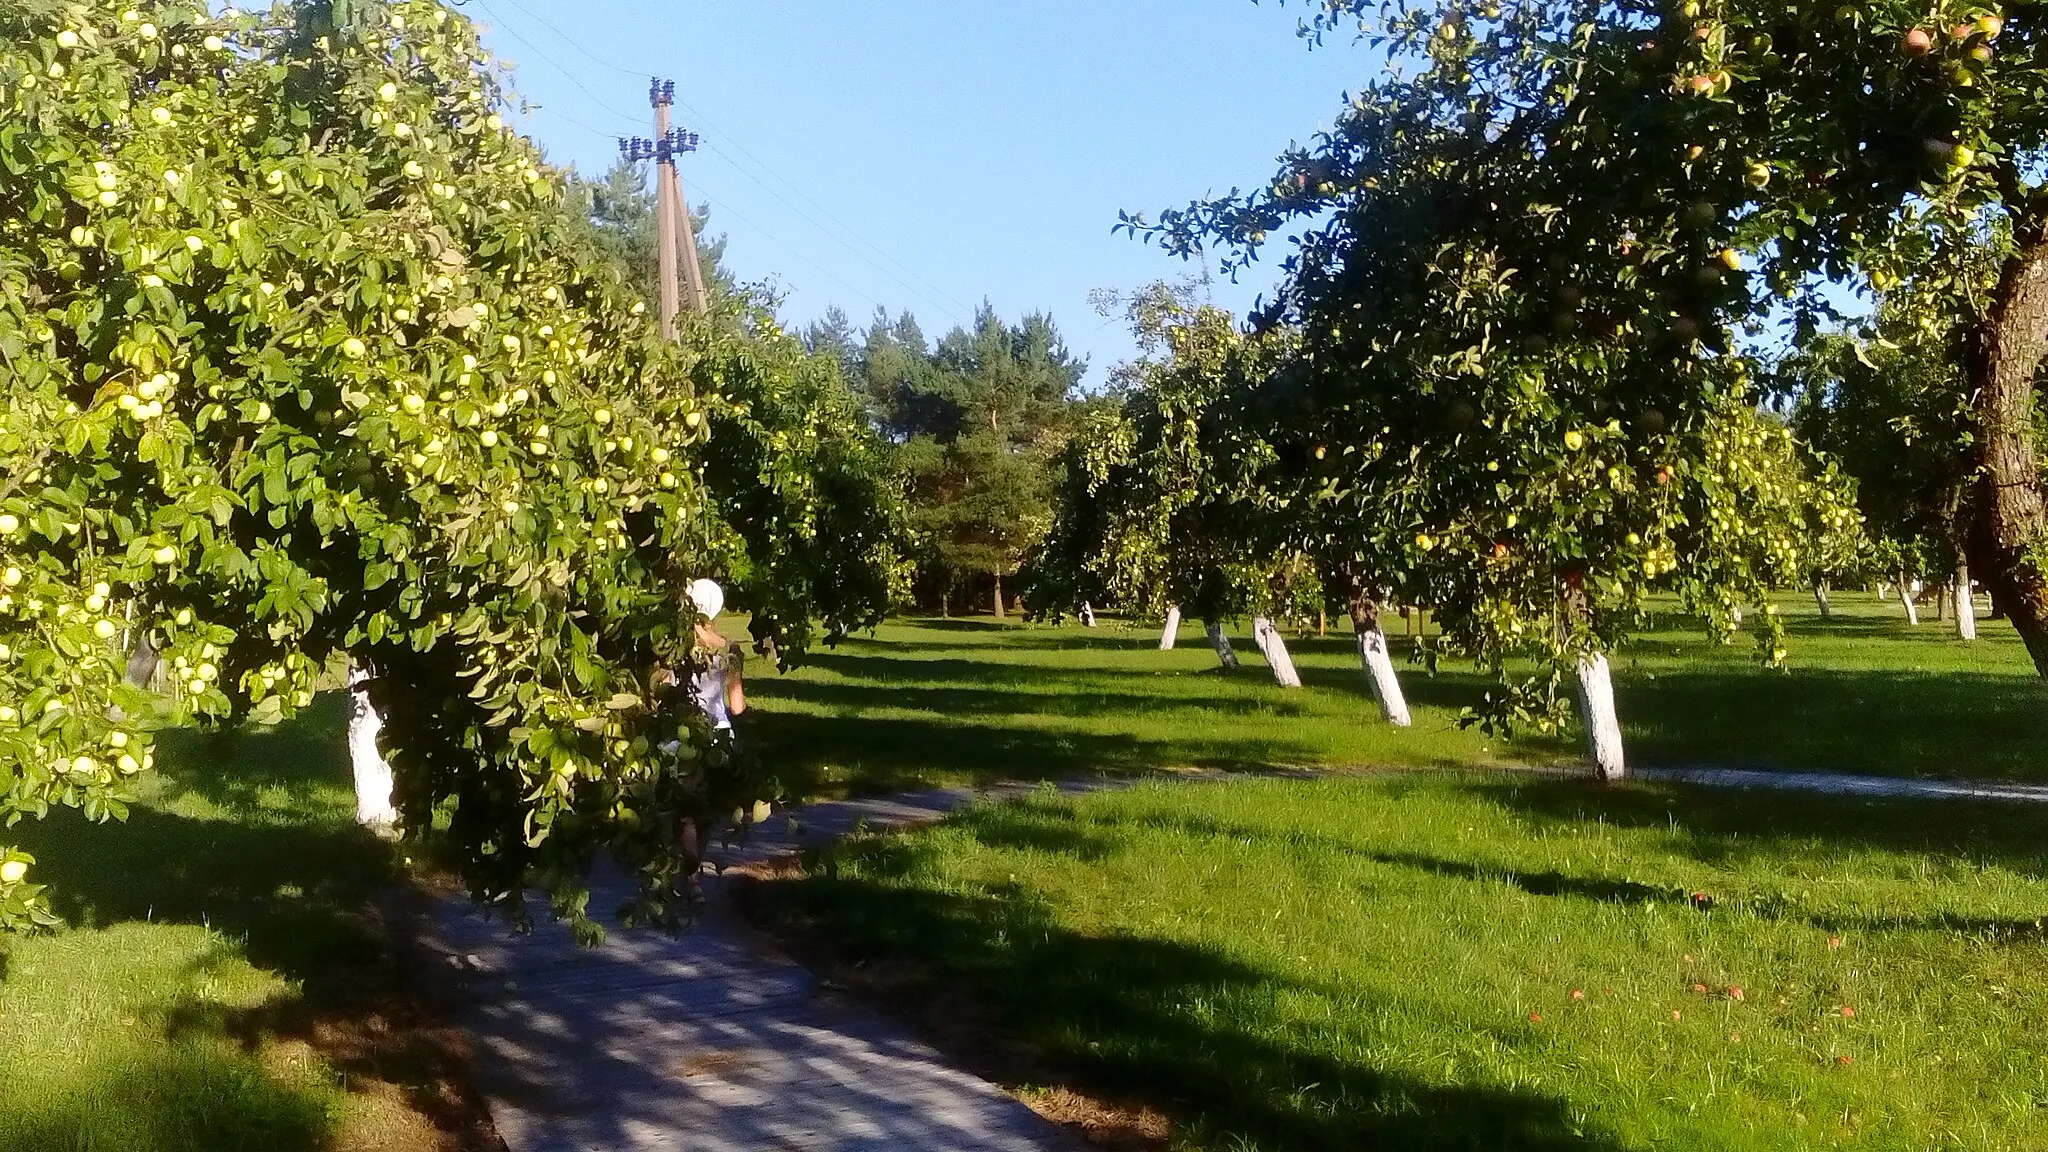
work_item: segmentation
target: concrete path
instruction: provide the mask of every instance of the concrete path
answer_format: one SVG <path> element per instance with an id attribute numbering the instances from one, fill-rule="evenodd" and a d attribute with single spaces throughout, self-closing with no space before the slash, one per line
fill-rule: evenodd
<path id="1" fill-rule="evenodd" d="M 612 925 L 603 947 L 580 949 L 560 923 L 538 923 L 530 936 L 516 936 L 500 921 L 485 921 L 460 899 L 443 902 L 431 947 L 469 976 L 465 1024 L 477 1043 L 477 1080 L 509 1152 L 610 1152 L 628 1149 L 751 1152 L 775 1149 L 1034 1152 L 1078 1148 L 1077 1141 L 996 1086 L 947 1066 L 939 1054 L 891 1023 L 821 989 L 807 970 L 753 949 L 726 913 L 713 880 L 711 913 L 680 937 Z M 865 827 L 897 827 L 935 820 L 981 797 L 1015 797 L 1037 789 L 1012 785 L 986 791 L 940 789 L 884 799 L 814 804 L 767 822 L 749 842 L 724 852 L 726 865 L 769 860 Z M 615 908 L 625 900 L 622 880 L 594 885 L 591 908 Z M 1061 784 L 1068 795 L 1116 786 L 1111 780 Z"/>
<path id="2" fill-rule="evenodd" d="M 1939 779 L 1899 778 L 1811 772 L 1787 772 L 1747 769 L 1701 767 L 1697 768 L 1650 768 L 1632 772 L 1637 779 L 1721 787 L 1796 790 L 1828 794 L 1919 799 L 1966 799 L 2039 803 L 2048 802 L 2048 786 Z"/>

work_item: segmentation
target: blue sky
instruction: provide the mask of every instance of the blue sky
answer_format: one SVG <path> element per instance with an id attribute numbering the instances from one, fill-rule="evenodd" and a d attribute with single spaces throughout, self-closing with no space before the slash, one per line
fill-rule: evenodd
<path id="1" fill-rule="evenodd" d="M 1151 211 L 1268 178 L 1280 151 L 1331 123 L 1347 90 L 1371 75 L 1368 50 L 1342 42 L 1312 51 L 1294 33 L 1301 7 L 1248 0 L 1056 0 L 1003 4 L 958 0 L 801 0 L 653 5 L 616 0 L 468 0 L 495 53 L 516 64 L 515 87 L 538 107 L 522 124 L 556 159 L 595 174 L 611 164 L 618 134 L 652 135 L 646 79 L 656 73 L 678 80 L 677 122 L 702 133 L 705 146 L 682 169 L 692 203 L 712 202 L 712 231 L 729 237 L 727 264 L 745 280 L 774 279 L 787 294 L 786 317 L 799 325 L 836 304 L 863 325 L 877 304 L 914 311 L 930 336 L 967 320 L 984 297 L 1009 319 L 1033 310 L 1050 312 L 1075 349 L 1091 358 L 1091 383 L 1132 348 L 1120 324 L 1094 315 L 1088 293 L 1188 275 L 1194 269 L 1112 229 L 1119 209 Z M 1241 312 L 1275 277 L 1270 265 L 1216 289 L 1216 301 Z"/>

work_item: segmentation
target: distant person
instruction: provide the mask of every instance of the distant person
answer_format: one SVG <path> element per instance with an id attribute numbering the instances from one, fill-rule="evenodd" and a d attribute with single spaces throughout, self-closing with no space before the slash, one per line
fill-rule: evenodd
<path id="1" fill-rule="evenodd" d="M 709 721 L 716 737 L 731 740 L 733 732 L 733 717 L 746 711 L 743 685 L 743 656 L 739 644 L 724 637 L 715 626 L 716 619 L 722 613 L 724 598 L 722 588 L 714 580 L 700 578 L 687 586 L 685 600 L 701 618 L 694 626 L 694 646 L 712 652 L 704 667 L 692 674 L 690 684 L 691 696 Z M 677 685 L 681 680 L 674 670 L 665 669 L 656 674 L 657 685 Z M 673 754 L 680 746 L 672 741 L 661 746 L 663 751 Z"/>
<path id="2" fill-rule="evenodd" d="M 692 684 L 693 693 L 700 707 L 711 722 L 714 732 L 731 738 L 734 717 L 746 711 L 743 677 L 744 658 L 740 644 L 724 637 L 714 626 L 724 606 L 724 592 L 719 584 L 707 578 L 699 578 L 690 584 L 687 591 L 688 599 L 702 618 L 695 626 L 696 646 L 711 650 L 712 655 L 703 669 L 695 673 Z"/>

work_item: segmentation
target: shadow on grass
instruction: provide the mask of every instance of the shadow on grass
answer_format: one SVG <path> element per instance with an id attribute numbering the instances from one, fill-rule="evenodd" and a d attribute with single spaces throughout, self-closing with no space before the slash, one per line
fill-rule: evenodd
<path id="1" fill-rule="evenodd" d="M 1546 829 L 1560 831 L 1592 822 L 1628 829 L 1662 829 L 1673 835 L 1675 847 L 1703 863 L 1732 868 L 1752 856 L 1782 857 L 1787 851 L 1803 849 L 1819 854 L 1860 848 L 1929 858 L 1940 866 L 1972 871 L 1988 863 L 2034 879 L 2048 874 L 2041 845 L 2048 842 L 2048 805 L 1995 801 L 1891 799 L 1637 783 L 1619 788 L 1585 780 L 1531 778 L 1507 784 L 1475 778 L 1464 787 Z"/>
<path id="2" fill-rule="evenodd" d="M 1298 700 L 1241 695 L 1158 696 L 1134 691 L 1111 691 L 1097 686 L 1113 679 L 1097 674 L 983 675 L 981 684 L 967 680 L 976 666 L 966 661 L 902 661 L 877 657 L 860 661 L 858 674 L 893 680 L 885 684 L 850 678 L 831 681 L 789 681 L 759 684 L 753 691 L 757 696 L 850 711 L 877 709 L 929 711 L 940 715 L 1007 716 L 1037 714 L 1073 717 L 1134 716 L 1160 708 L 1193 709 L 1239 715 L 1268 714 L 1291 717 L 1307 712 Z M 927 666 L 940 666 L 926 675 L 938 684 L 909 682 Z"/>
<path id="3" fill-rule="evenodd" d="M 1951 671 L 1928 673 L 1796 669 L 1786 674 L 1745 667 L 1721 673 L 1681 673 L 1625 680 L 1616 691 L 1632 758 L 1640 763 L 1686 766 L 1712 765 L 1871 773 L 1887 775 L 2035 781 L 2048 779 L 2048 685 L 2030 676 Z"/>
<path id="4" fill-rule="evenodd" d="M 152 793 L 175 797 L 192 796 L 239 813 L 268 812 L 279 815 L 323 815 L 333 810 L 332 799 L 336 787 L 352 787 L 346 774 L 346 703 L 341 693 L 326 693 L 285 723 L 268 727 L 250 726 L 215 730 L 173 729 L 158 734 L 158 765 Z"/>
<path id="5" fill-rule="evenodd" d="M 10 1152 L 36 1152 L 87 1147 L 132 1150 L 191 1149 L 195 1152 L 287 1152 L 332 1148 L 334 1134 L 322 1100 L 273 1080 L 253 1058 L 223 1055 L 208 1044 L 174 1045 L 147 1058 L 130 1058 L 95 1070 L 80 1083 L 68 1084 L 51 1099 L 22 1101 L 0 1125 L 0 1148 Z"/>
<path id="6" fill-rule="evenodd" d="M 1027 626 L 1022 621 L 952 617 L 924 617 L 920 618 L 907 618 L 902 622 L 937 631 L 968 633 L 991 633 L 1017 631 Z"/>
<path id="7" fill-rule="evenodd" d="M 249 1010 L 188 1003 L 172 1006 L 162 1023 L 170 1061 L 172 1086 L 133 1097 L 132 1129 L 151 1132 L 196 1106 L 232 1110 L 243 1097 L 220 1093 L 188 1099 L 175 1083 L 216 1074 L 244 1082 L 250 1102 L 263 1094 L 259 1056 L 280 1040 L 310 1044 L 349 1082 L 385 1081 L 442 1133 L 444 1148 L 480 1148 L 489 1123 L 466 1083 L 466 1041 L 448 1023 L 453 1005 L 419 978 L 426 971 L 409 931 L 422 897 L 404 886 L 391 849 L 353 824 L 341 702 L 330 696 L 285 725 L 224 737 L 188 731 L 164 732 L 145 802 L 133 806 L 126 822 L 94 824 L 68 808 L 12 831 L 23 848 L 35 854 L 55 911 L 73 928 L 94 929 L 131 921 L 204 926 L 219 934 L 226 952 L 291 980 L 301 992 Z M 329 1148 L 333 1134 L 311 1130 L 254 1143 L 172 1143 L 169 1147 Z M 246 1117 L 252 1131 L 262 1131 L 268 1111 Z M 225 1062 L 209 1071 L 200 1056 L 210 1052 Z M 109 1106 L 124 1106 L 122 1093 L 109 1092 Z M 233 1113 L 224 1110 L 215 1122 L 232 1126 Z"/>
<path id="8" fill-rule="evenodd" d="M 1163 1113 L 1191 1146 L 1290 1149 L 1516 1150 L 1611 1149 L 1619 1146 L 1577 1130 L 1564 1101 L 1538 1093 L 1433 1084 L 1365 1065 L 1228 1024 L 1231 1013 L 1204 1011 L 1215 1004 L 1261 1003 L 1323 993 L 1204 949 L 1126 936 L 1084 936 L 1063 929 L 1027 897 L 1018 894 L 960 895 L 896 886 L 886 878 L 920 867 L 917 847 L 883 839 L 841 850 L 868 854 L 861 879 L 829 877 L 759 882 L 742 896 L 754 917 L 831 976 L 907 1018 L 957 1058 L 1003 1084 L 1065 1087 L 1119 1111 Z"/>
<path id="9" fill-rule="evenodd" d="M 749 721 L 743 735 L 758 751 L 788 795 L 812 795 L 831 790 L 833 771 L 851 772 L 853 791 L 870 794 L 927 787 L 939 773 L 980 784 L 1009 780 L 1043 780 L 1101 772 L 1128 772 L 1167 767 L 1250 769 L 1284 767 L 1311 753 L 1305 746 L 1271 739 L 1155 741 L 1122 734 L 1066 733 L 1017 724 L 959 723 L 936 719 L 904 719 L 851 714 L 821 715 L 799 712 L 763 713 Z"/>

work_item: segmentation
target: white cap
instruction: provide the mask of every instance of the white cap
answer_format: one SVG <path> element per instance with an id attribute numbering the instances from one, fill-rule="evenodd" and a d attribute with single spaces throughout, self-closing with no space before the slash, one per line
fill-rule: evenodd
<path id="1" fill-rule="evenodd" d="M 701 614 L 708 620 L 716 620 L 722 611 L 725 597 L 721 586 L 716 582 L 707 578 L 698 578 L 689 585 L 687 591 L 688 598 Z"/>

